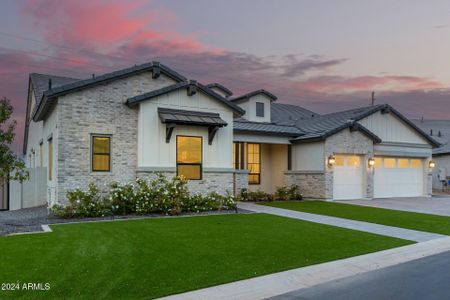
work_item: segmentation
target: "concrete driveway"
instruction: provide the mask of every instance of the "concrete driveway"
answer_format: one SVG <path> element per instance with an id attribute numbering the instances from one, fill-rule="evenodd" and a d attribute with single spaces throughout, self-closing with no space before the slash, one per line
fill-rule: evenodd
<path id="1" fill-rule="evenodd" d="M 374 207 L 384 208 L 398 210 L 417 212 L 424 213 L 447 216 L 450 216 L 450 197 L 443 197 L 429 197 L 399 198 L 374 199 L 370 200 L 345 200 L 337 201 L 335 202 L 343 203 L 360 205 Z"/>

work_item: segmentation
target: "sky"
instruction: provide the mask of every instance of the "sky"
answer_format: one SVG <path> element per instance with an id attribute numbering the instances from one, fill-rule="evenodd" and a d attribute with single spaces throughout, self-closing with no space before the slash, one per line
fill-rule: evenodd
<path id="1" fill-rule="evenodd" d="M 450 119 L 450 1 L 382 0 L 373 1 L 277 0 L 226 0 L 154 1 L 108 0 L 0 0 L 0 96 L 10 98 L 15 108 L 14 117 L 18 122 L 14 147 L 17 152 L 22 146 L 29 72 L 84 78 L 151 61 L 160 61 L 187 77 L 205 83 L 218 82 L 232 90 L 236 96 L 257 89 L 265 89 L 276 95 L 280 103 L 296 104 L 319 113 L 326 113 L 370 104 L 371 91 L 375 91 L 376 103 L 389 103 L 411 118 Z"/>

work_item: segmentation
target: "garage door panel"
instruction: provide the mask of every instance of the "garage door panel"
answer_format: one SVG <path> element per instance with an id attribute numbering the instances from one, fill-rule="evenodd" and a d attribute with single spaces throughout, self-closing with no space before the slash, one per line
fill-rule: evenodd
<path id="1" fill-rule="evenodd" d="M 422 196 L 424 192 L 423 167 L 422 160 L 397 157 L 382 158 L 377 156 L 374 177 L 374 197 L 377 198 L 402 197 L 411 197 Z"/>

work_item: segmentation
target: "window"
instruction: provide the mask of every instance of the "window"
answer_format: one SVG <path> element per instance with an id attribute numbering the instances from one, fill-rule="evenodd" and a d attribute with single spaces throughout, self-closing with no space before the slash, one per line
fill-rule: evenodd
<path id="1" fill-rule="evenodd" d="M 381 168 L 382 166 L 382 158 L 378 157 L 375 157 L 375 168 Z"/>
<path id="2" fill-rule="evenodd" d="M 261 146 L 260 144 L 248 143 L 247 145 L 248 159 L 247 157 L 248 162 L 247 164 L 249 172 L 249 184 L 260 184 L 261 176 Z"/>
<path id="3" fill-rule="evenodd" d="M 412 159 L 411 162 L 411 168 L 418 169 L 422 168 L 422 161 L 419 159 Z"/>
<path id="4" fill-rule="evenodd" d="M 49 155 L 48 172 L 48 180 L 52 180 L 52 176 L 53 160 L 53 151 L 52 138 L 51 138 L 49 139 L 48 140 L 48 146 L 49 150 L 48 151 Z"/>
<path id="5" fill-rule="evenodd" d="M 177 136 L 177 176 L 183 176 L 187 179 L 194 180 L 198 180 L 202 179 L 202 137 Z"/>
<path id="6" fill-rule="evenodd" d="M 384 158 L 384 168 L 395 168 L 396 166 L 396 160 L 393 158 Z"/>
<path id="7" fill-rule="evenodd" d="M 256 102 L 256 116 L 259 117 L 264 117 L 264 103 L 260 102 Z"/>
<path id="8" fill-rule="evenodd" d="M 91 148 L 92 154 L 91 164 L 91 168 L 93 172 L 109 172 L 111 169 L 110 165 L 111 161 L 111 137 L 107 136 L 97 135 L 99 136 L 92 135 L 92 144 Z"/>
<path id="9" fill-rule="evenodd" d="M 402 169 L 409 168 L 409 160 L 407 159 L 398 159 L 398 168 Z"/>
<path id="10" fill-rule="evenodd" d="M 345 159 L 344 155 L 335 155 L 335 166 L 344 166 L 345 164 L 344 159 Z"/>
<path id="11" fill-rule="evenodd" d="M 245 156 L 244 149 L 244 143 L 242 142 L 234 142 L 233 145 L 233 163 L 234 169 L 239 170 L 243 170 L 245 167 L 244 160 Z"/>
<path id="12" fill-rule="evenodd" d="M 358 156 L 348 156 L 347 161 L 347 165 L 350 167 L 359 168 L 360 166 L 360 157 Z"/>
<path id="13" fill-rule="evenodd" d="M 39 145 L 39 153 L 40 163 L 40 167 L 43 167 L 43 153 L 44 155 L 43 150 L 44 152 L 43 147 L 43 142 L 41 141 Z"/>

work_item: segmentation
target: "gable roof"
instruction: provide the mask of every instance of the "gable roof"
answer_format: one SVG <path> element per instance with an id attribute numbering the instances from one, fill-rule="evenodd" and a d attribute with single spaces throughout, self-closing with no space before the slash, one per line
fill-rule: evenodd
<path id="1" fill-rule="evenodd" d="M 194 88 L 199 90 L 216 100 L 227 106 L 234 111 L 237 115 L 244 115 L 245 111 L 241 108 L 235 104 L 218 94 L 212 91 L 205 86 L 195 81 L 191 80 L 177 83 L 160 89 L 149 92 L 133 97 L 127 99 L 126 104 L 130 107 L 134 106 L 143 101 L 147 100 L 181 89 Z"/>
<path id="2" fill-rule="evenodd" d="M 233 95 L 232 91 L 227 88 L 224 86 L 218 83 L 210 83 L 205 86 L 211 89 L 213 88 L 217 88 L 219 89 L 228 97 L 232 96 Z"/>
<path id="3" fill-rule="evenodd" d="M 357 124 L 357 130 L 359 130 L 366 134 L 372 135 L 375 140 L 379 139 L 379 138 L 357 122 L 370 115 L 380 111 L 392 113 L 409 126 L 413 128 L 417 133 L 430 143 L 433 147 L 437 147 L 441 146 L 438 142 L 429 136 L 413 123 L 388 104 L 381 104 L 379 105 L 363 107 L 319 116 L 304 120 L 298 120 L 295 125 L 305 133 L 293 141 L 309 140 L 312 139 L 323 139 L 332 135 L 346 128 L 354 128 L 355 124 Z"/>
<path id="4" fill-rule="evenodd" d="M 188 80 L 185 77 L 164 65 L 157 62 L 152 62 L 150 63 L 142 64 L 98 76 L 83 80 L 79 80 L 74 82 L 62 85 L 43 92 L 43 96 L 36 111 L 33 115 L 33 119 L 35 122 L 42 120 L 45 113 L 50 106 L 51 99 L 100 84 L 107 83 L 119 79 L 128 77 L 137 74 L 153 70 L 157 71 L 159 77 L 159 72 L 179 82 Z"/>
<path id="5" fill-rule="evenodd" d="M 257 95 L 262 94 L 268 97 L 272 101 L 276 101 L 277 99 L 277 97 L 271 93 L 263 89 L 258 90 L 254 91 L 229 100 L 235 102 L 239 102 L 247 100 Z"/>

